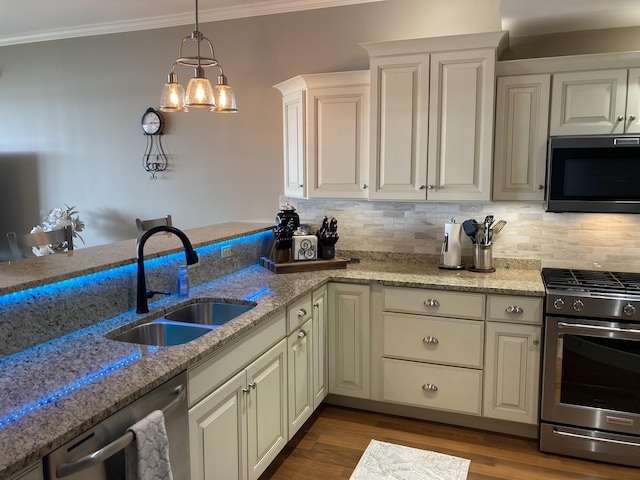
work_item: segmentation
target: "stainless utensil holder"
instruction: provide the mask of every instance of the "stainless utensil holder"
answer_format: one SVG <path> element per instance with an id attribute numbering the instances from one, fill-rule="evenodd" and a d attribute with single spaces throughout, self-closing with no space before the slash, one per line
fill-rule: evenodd
<path id="1" fill-rule="evenodd" d="M 487 245 L 483 244 L 474 244 L 473 257 L 473 268 L 469 269 L 477 272 L 485 272 L 487 273 L 495 271 L 495 269 L 492 264 L 492 245 L 490 244 Z"/>

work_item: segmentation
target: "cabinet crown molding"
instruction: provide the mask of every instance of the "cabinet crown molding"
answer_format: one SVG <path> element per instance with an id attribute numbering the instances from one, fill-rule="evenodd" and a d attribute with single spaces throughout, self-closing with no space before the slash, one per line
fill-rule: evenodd
<path id="1" fill-rule="evenodd" d="M 370 70 L 360 70 L 358 71 L 351 71 L 298 75 L 285 81 L 275 85 L 273 88 L 279 89 L 284 96 L 295 91 L 306 90 L 321 87 L 321 88 L 342 87 L 360 85 L 368 85 L 370 80 Z"/>
<path id="2" fill-rule="evenodd" d="M 404 54 L 414 54 L 419 53 L 492 48 L 498 48 L 498 56 L 508 45 L 508 31 L 498 31 L 496 32 L 491 32 L 421 38 L 362 43 L 358 44 L 367 51 L 370 57 Z"/>
<path id="3" fill-rule="evenodd" d="M 640 52 L 623 52 L 588 54 L 560 56 L 498 61 L 496 65 L 496 76 L 503 76 L 529 74 L 552 73 L 556 73 L 576 71 L 597 70 L 616 68 L 632 68 L 640 65 Z"/>

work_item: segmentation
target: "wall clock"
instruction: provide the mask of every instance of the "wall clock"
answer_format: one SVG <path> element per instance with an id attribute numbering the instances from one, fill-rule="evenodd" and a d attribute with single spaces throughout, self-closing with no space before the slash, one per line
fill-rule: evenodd
<path id="1" fill-rule="evenodd" d="M 143 115 L 141 120 L 141 124 L 143 131 L 146 135 L 161 135 L 164 127 L 164 120 L 162 116 L 159 112 L 152 108 L 148 108 Z"/>
<path id="2" fill-rule="evenodd" d="M 150 177 L 152 180 L 157 178 L 156 174 L 166 170 L 167 166 L 167 158 L 163 149 L 161 139 L 163 134 L 164 124 L 164 120 L 161 113 L 152 108 L 148 108 L 142 117 L 141 122 L 142 129 L 147 141 L 145 152 L 143 156 L 143 166 L 146 171 L 151 173 Z"/>

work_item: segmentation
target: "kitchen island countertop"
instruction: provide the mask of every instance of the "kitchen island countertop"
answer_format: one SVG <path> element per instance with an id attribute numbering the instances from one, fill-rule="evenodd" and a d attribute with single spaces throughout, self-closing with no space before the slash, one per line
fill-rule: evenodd
<path id="1" fill-rule="evenodd" d="M 191 289 L 191 298 L 242 299 L 255 297 L 256 307 L 226 324 L 189 343 L 170 347 L 147 347 L 106 339 L 104 334 L 126 324 L 159 317 L 182 301 L 173 296 L 151 303 L 150 314 L 138 315 L 131 311 L 0 360 L 0 478 L 4 479 L 35 461 L 165 381 L 229 345 L 256 326 L 284 311 L 285 307 L 317 287 L 331 281 L 430 288 L 543 297 L 544 291 L 538 263 L 522 263 L 496 260 L 497 272 L 489 274 L 437 269 L 437 257 L 425 257 L 418 261 L 408 261 L 412 257 L 387 254 L 370 255 L 360 252 L 345 252 L 351 257 L 360 257 L 360 262 L 347 265 L 347 269 L 285 274 L 274 274 L 257 264 Z"/>

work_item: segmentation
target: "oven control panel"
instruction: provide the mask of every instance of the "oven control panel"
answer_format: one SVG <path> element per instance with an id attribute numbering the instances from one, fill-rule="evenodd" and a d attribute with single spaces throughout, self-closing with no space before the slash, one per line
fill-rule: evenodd
<path id="1" fill-rule="evenodd" d="M 617 319 L 621 321 L 625 321 L 640 322 L 640 300 L 635 299 L 631 300 L 623 298 L 597 298 L 568 294 L 547 294 L 546 305 L 546 313 L 549 315 L 561 315 L 565 316 L 608 319 Z"/>

